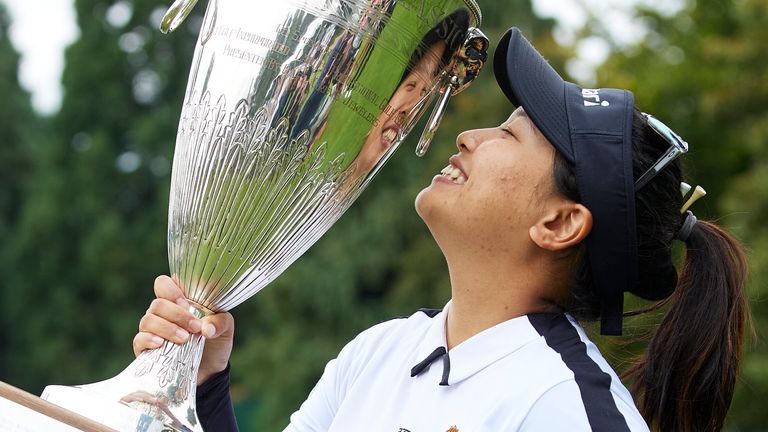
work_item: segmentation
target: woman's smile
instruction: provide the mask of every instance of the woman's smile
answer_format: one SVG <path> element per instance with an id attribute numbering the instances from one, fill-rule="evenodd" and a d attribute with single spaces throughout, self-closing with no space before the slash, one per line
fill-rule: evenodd
<path id="1" fill-rule="evenodd" d="M 399 134 L 399 127 L 396 125 L 392 125 L 387 127 L 382 131 L 380 145 L 381 143 L 381 150 L 385 151 L 389 149 Z"/>
<path id="2" fill-rule="evenodd" d="M 454 185 L 464 185 L 468 179 L 467 175 L 464 171 L 458 159 L 458 156 L 455 155 L 450 158 L 450 164 L 444 168 L 438 176 L 433 180 Z"/>

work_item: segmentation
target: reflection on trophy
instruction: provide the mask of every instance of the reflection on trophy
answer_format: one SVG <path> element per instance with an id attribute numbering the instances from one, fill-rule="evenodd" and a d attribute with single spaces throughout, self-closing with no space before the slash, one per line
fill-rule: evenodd
<path id="1" fill-rule="evenodd" d="M 170 272 L 193 306 L 190 311 L 198 316 L 231 310 L 266 286 L 322 236 L 353 202 L 437 97 L 439 101 L 420 143 L 424 149 L 434 133 L 449 97 L 467 87 L 484 63 L 488 41 L 477 28 L 481 16 L 474 0 L 311 0 L 262 3 L 249 0 L 210 0 L 195 50 L 179 126 L 174 157 L 169 212 L 168 241 Z M 167 342 L 161 348 L 143 353 L 117 377 L 95 384 L 72 387 L 48 386 L 43 398 L 116 429 L 132 431 L 172 430 L 201 431 L 195 408 L 196 377 L 205 339 L 197 334 L 182 346 Z M 190 11 L 195 1 L 177 0 L 164 20 L 167 31 L 178 25 Z"/>

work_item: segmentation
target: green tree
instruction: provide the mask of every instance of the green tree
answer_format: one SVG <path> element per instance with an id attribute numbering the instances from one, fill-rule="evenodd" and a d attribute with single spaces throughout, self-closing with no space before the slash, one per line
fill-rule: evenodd
<path id="1" fill-rule="evenodd" d="M 40 124 L 33 115 L 28 94 L 21 88 L 17 76 L 19 56 L 11 43 L 8 33 L 10 20 L 2 4 L 0 4 L 0 91 L 3 101 L 0 105 L 0 166 L 0 229 L 0 241 L 6 244 L 12 235 L 19 218 L 19 210 L 24 200 L 24 184 L 29 178 L 29 161 L 35 128 Z M 4 319 L 6 315 L 4 306 L 13 292 L 5 282 L 0 282 L 0 322 L 3 328 L 0 332 L 0 353 L 8 352 L 10 348 L 8 342 L 10 323 Z M 0 274 L 5 275 L 12 271 L 12 267 L 6 265 L 6 250 L 3 246 L 0 250 Z M 5 368 L 7 359 L 0 355 L 0 374 Z"/>
<path id="2" fill-rule="evenodd" d="M 81 38 L 67 49 L 63 83 L 65 93 L 61 110 L 51 121 L 50 135 L 35 146 L 18 220 L 4 247 L 4 288 L 3 317 L 13 330 L 8 332 L 3 374 L 11 383 L 36 393 L 50 383 L 76 384 L 103 379 L 115 374 L 133 358 L 129 344 L 140 316 L 152 297 L 153 276 L 167 271 L 165 236 L 170 162 L 185 80 L 194 41 L 193 31 L 185 25 L 174 38 L 162 36 L 155 28 L 162 12 L 155 1 L 115 2 L 103 0 L 80 0 L 76 2 Z"/>

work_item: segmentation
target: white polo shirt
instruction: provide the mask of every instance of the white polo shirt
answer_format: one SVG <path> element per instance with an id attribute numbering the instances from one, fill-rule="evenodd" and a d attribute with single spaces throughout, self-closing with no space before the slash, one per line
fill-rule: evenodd
<path id="1" fill-rule="evenodd" d="M 512 319 L 485 330 L 446 352 L 445 322 L 450 303 L 442 310 L 421 310 L 409 317 L 385 322 L 363 332 L 343 348 L 337 359 L 329 362 L 321 378 L 307 399 L 291 417 L 291 423 L 285 430 L 291 432 L 434 432 L 565 431 L 649 431 L 628 392 L 594 345 L 570 316 L 559 314 L 533 314 Z"/>

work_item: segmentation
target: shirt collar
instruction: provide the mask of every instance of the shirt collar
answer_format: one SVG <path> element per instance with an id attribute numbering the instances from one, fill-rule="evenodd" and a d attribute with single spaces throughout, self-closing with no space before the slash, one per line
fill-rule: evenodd
<path id="1" fill-rule="evenodd" d="M 521 316 L 503 322 L 489 328 L 473 336 L 447 352 L 448 361 L 440 357 L 434 359 L 432 365 L 444 368 L 443 375 L 447 375 L 447 385 L 452 385 L 460 382 L 474 375 L 504 357 L 514 352 L 529 342 L 541 337 L 531 325 L 527 316 Z M 446 333 L 447 316 L 450 310 L 451 301 L 449 301 L 440 313 L 433 318 L 429 328 L 419 345 L 417 363 L 421 363 L 441 347 L 447 350 Z"/>
<path id="2" fill-rule="evenodd" d="M 443 347 L 447 350 L 446 328 L 447 320 L 447 316 L 451 303 L 450 299 L 448 302 L 440 312 L 432 318 L 428 330 L 419 344 L 417 358 L 419 362 L 423 361 L 439 347 Z"/>

